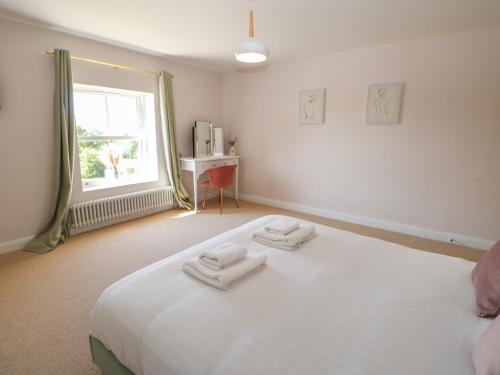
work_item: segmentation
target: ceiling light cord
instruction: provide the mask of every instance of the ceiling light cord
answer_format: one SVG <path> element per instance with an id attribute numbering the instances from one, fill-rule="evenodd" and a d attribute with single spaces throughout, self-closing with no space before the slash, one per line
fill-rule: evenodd
<path id="1" fill-rule="evenodd" d="M 249 38 L 254 38 L 254 15 L 253 10 L 250 10 L 249 19 Z"/>

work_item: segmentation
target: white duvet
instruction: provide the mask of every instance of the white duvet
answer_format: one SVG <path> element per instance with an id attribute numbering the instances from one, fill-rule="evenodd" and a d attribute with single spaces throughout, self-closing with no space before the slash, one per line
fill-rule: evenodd
<path id="1" fill-rule="evenodd" d="M 316 236 L 295 252 L 271 248 L 251 240 L 251 232 L 278 217 L 266 216 L 206 241 L 136 272 L 108 287 L 101 295 L 92 313 L 92 334 L 104 343 L 124 365 L 137 374 L 392 374 L 427 374 L 445 375 L 474 374 L 471 356 L 473 345 L 490 322 L 474 314 L 474 296 L 469 274 L 475 264 L 461 259 L 414 250 L 395 244 L 316 224 Z M 203 250 L 230 241 L 246 246 L 251 254 L 266 254 L 269 259 L 265 268 L 226 291 L 218 290 L 188 276 L 180 268 L 184 261 L 197 255 Z"/>

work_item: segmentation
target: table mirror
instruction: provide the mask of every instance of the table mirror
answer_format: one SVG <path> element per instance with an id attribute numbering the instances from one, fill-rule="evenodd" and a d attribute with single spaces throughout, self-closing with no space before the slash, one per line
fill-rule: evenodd
<path id="1" fill-rule="evenodd" d="M 224 154 L 223 130 L 223 129 L 224 128 L 218 127 L 220 128 L 213 128 L 213 155 L 216 156 L 223 156 Z"/>
<path id="2" fill-rule="evenodd" d="M 212 123 L 205 121 L 195 121 L 195 125 L 193 128 L 193 157 L 197 157 L 210 156 L 212 152 Z"/>

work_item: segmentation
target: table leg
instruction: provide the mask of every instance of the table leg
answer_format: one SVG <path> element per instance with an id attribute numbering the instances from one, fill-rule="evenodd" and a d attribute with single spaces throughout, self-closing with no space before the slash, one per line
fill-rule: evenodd
<path id="1" fill-rule="evenodd" d="M 194 200 L 194 210 L 196 214 L 198 211 L 198 192 L 197 179 L 198 181 L 196 170 L 196 166 L 193 172 L 193 182 Z"/>
<path id="2" fill-rule="evenodd" d="M 238 198 L 238 190 L 239 174 L 239 162 L 237 165 L 235 179 L 235 196 L 237 200 Z"/>

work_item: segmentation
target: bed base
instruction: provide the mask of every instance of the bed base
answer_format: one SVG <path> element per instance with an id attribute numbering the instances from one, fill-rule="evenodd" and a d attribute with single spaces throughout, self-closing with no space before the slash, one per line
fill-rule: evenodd
<path id="1" fill-rule="evenodd" d="M 101 371 L 103 375 L 134 375 L 134 373 L 132 372 L 118 360 L 114 354 L 106 348 L 102 342 L 90 334 L 89 338 L 92 357 L 93 361 Z"/>

